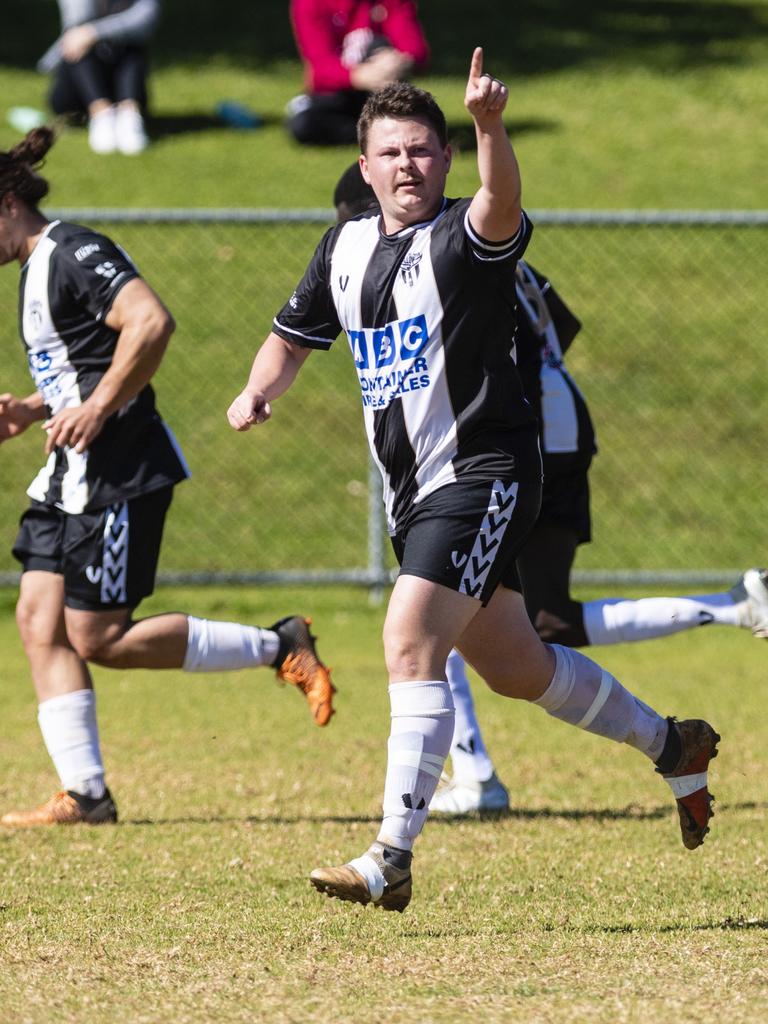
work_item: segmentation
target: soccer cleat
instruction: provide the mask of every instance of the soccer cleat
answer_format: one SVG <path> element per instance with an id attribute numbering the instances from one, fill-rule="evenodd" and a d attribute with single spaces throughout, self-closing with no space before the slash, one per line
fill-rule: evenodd
<path id="1" fill-rule="evenodd" d="M 475 814 L 500 814 L 509 810 L 510 805 L 508 792 L 494 772 L 489 779 L 484 781 L 461 781 L 452 779 L 435 793 L 430 804 L 430 812 L 454 816 L 465 816 Z"/>
<path id="2" fill-rule="evenodd" d="M 0 820 L 0 825 L 16 828 L 25 828 L 54 825 L 93 824 L 115 823 L 117 819 L 117 808 L 107 788 L 101 798 L 89 798 L 72 791 L 60 791 L 45 803 L 29 811 L 12 811 L 5 814 Z"/>
<path id="3" fill-rule="evenodd" d="M 664 779 L 669 784 L 676 799 L 683 843 L 687 849 L 694 849 L 701 845 L 709 831 L 708 822 L 714 813 L 711 807 L 714 798 L 707 789 L 707 771 L 709 763 L 718 754 L 717 747 L 720 737 L 705 720 L 685 720 L 680 722 L 670 721 L 670 727 L 677 729 L 681 743 L 681 755 L 673 772 L 663 774 Z"/>
<path id="4" fill-rule="evenodd" d="M 366 905 L 370 903 L 386 911 L 404 912 L 412 897 L 411 854 L 405 851 L 393 851 L 381 842 L 375 841 L 365 855 L 375 861 L 386 882 L 381 896 L 373 900 L 367 881 L 350 863 L 337 867 L 313 869 L 310 880 L 315 889 L 330 897 Z M 396 867 L 391 859 L 407 860 L 407 867 Z"/>
<path id="5" fill-rule="evenodd" d="M 761 568 L 751 568 L 745 572 L 735 586 L 731 589 L 730 594 L 734 602 L 739 606 L 741 625 L 750 629 L 755 637 L 768 639 L 768 570 Z"/>
<path id="6" fill-rule="evenodd" d="M 309 631 L 310 619 L 299 616 L 282 618 L 270 628 L 277 633 L 280 643 L 279 651 L 275 663 L 278 679 L 296 686 L 307 698 L 312 715 L 318 727 L 327 725 L 334 712 L 332 705 L 333 695 L 336 691 L 331 680 L 330 672 L 316 654 L 315 639 Z"/>

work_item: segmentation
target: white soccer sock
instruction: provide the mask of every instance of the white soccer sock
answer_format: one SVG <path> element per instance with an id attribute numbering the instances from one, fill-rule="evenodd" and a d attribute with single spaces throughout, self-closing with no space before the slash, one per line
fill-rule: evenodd
<path id="1" fill-rule="evenodd" d="M 494 767 L 486 749 L 475 711 L 474 703 L 464 661 L 458 651 L 453 650 L 447 659 L 446 672 L 455 708 L 455 721 L 453 737 L 450 751 L 454 779 L 459 782 L 483 782 L 491 778 L 494 771 Z"/>
<path id="2" fill-rule="evenodd" d="M 94 690 L 84 689 L 52 698 L 41 703 L 38 709 L 38 721 L 46 747 L 65 790 L 71 790 L 85 796 L 97 799 L 105 794 L 104 768 L 100 752 Z"/>
<path id="3" fill-rule="evenodd" d="M 378 840 L 408 851 L 422 829 L 450 747 L 454 729 L 454 710 L 449 683 L 442 681 L 410 681 L 389 685 L 391 708 L 391 731 L 388 744 L 388 761 L 383 806 L 384 814 Z"/>
<path id="4" fill-rule="evenodd" d="M 278 653 L 280 639 L 274 631 L 237 623 L 213 621 L 187 616 L 188 626 L 188 642 L 183 669 L 192 672 L 208 672 L 232 670 L 273 664 Z"/>
<path id="5" fill-rule="evenodd" d="M 549 687 L 535 703 L 542 707 L 551 715 L 579 728 L 633 746 L 655 761 L 662 753 L 668 730 L 668 721 L 628 691 L 609 673 L 578 651 L 558 645 L 549 645 L 556 657 L 556 669 Z"/>
<path id="6" fill-rule="evenodd" d="M 728 592 L 694 597 L 663 597 L 632 600 L 623 599 L 590 601 L 583 604 L 584 626 L 590 644 L 601 645 L 644 640 L 668 635 L 709 624 L 741 626 L 738 606 Z"/>

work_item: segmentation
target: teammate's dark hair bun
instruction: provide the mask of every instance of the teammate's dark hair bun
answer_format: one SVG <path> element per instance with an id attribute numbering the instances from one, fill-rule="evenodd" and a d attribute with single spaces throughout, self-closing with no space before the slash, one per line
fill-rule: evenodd
<path id="1" fill-rule="evenodd" d="M 50 127 L 44 126 L 33 129 L 18 143 L 7 152 L 0 152 L 0 196 L 12 191 L 17 197 L 30 205 L 34 206 L 49 193 L 49 183 L 37 173 L 37 168 L 55 141 L 55 133 Z"/>

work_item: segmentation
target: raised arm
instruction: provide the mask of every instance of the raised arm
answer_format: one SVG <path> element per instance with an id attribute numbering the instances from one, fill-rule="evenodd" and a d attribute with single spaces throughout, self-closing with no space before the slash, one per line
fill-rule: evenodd
<path id="1" fill-rule="evenodd" d="M 154 291 L 141 278 L 135 278 L 125 284 L 117 296 L 106 318 L 107 325 L 119 333 L 110 367 L 89 397 L 81 405 L 63 409 L 44 424 L 48 434 L 46 449 L 49 453 L 54 447 L 68 445 L 80 452 L 84 451 L 101 430 L 107 418 L 140 392 L 151 379 L 159 366 L 175 326 L 173 318 Z"/>
<path id="2" fill-rule="evenodd" d="M 502 119 L 508 96 L 508 90 L 504 83 L 483 72 L 483 50 L 478 46 L 473 53 L 465 97 L 465 105 L 474 119 L 477 139 L 477 159 L 481 186 L 472 201 L 469 211 L 469 219 L 474 231 L 483 238 L 490 242 L 504 241 L 514 236 L 520 226 L 521 216 L 521 182 L 518 164 Z"/>
<path id="3" fill-rule="evenodd" d="M 294 344 L 271 332 L 256 354 L 246 386 L 229 407 L 227 415 L 230 426 L 237 431 L 245 431 L 264 422 L 271 417 L 271 401 L 286 392 L 290 387 L 311 350 Z"/>

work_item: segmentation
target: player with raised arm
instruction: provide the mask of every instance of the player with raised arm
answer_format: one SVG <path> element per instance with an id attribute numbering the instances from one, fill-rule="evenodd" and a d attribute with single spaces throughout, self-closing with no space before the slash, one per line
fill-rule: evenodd
<path id="1" fill-rule="evenodd" d="M 106 783 L 99 741 L 93 685 L 87 662 L 113 668 L 182 668 L 193 673 L 273 665 L 280 677 L 304 691 L 317 725 L 326 725 L 332 713 L 333 686 L 303 617 L 291 616 L 267 629 L 170 613 L 135 621 L 133 611 L 153 590 L 164 522 L 175 485 L 189 475 L 181 451 L 157 411 L 151 383 L 175 326 L 170 313 L 124 252 L 108 238 L 80 225 L 48 220 L 37 207 L 49 188 L 36 169 L 54 141 L 51 129 L 40 128 L 0 158 L 0 263 L 20 262 L 20 330 L 36 390 L 26 398 L 0 394 L 0 442 L 15 438 L 37 422 L 45 428 L 47 461 L 30 486 L 31 505 L 23 517 L 13 552 L 23 567 L 16 617 L 39 701 L 39 725 L 63 789 L 38 809 L 7 812 L 0 823 L 13 827 L 115 821 L 118 813 Z"/>
<path id="2" fill-rule="evenodd" d="M 502 121 L 508 91 L 502 82 L 483 72 L 483 50 L 474 50 L 464 101 L 476 126 L 480 187 L 472 199 L 448 200 L 443 193 L 451 159 L 443 114 L 430 95 L 409 85 L 391 85 L 368 99 L 359 122 L 362 173 L 376 194 L 380 210 L 328 230 L 305 274 L 256 356 L 247 385 L 229 408 L 232 427 L 243 431 L 271 416 L 271 402 L 287 391 L 312 348 L 327 349 L 343 328 L 347 334 L 359 378 L 369 444 L 382 473 L 389 529 L 401 568 L 390 599 L 384 629 L 392 718 L 381 830 L 368 851 L 344 866 L 314 869 L 310 879 L 317 889 L 338 898 L 402 912 L 411 898 L 411 850 L 425 820 L 453 735 L 454 707 L 444 670 L 449 651 L 456 646 L 495 692 L 532 702 L 567 723 L 632 746 L 644 753 L 669 783 L 676 797 L 684 844 L 693 849 L 703 841 L 711 813 L 706 771 L 720 738 L 707 722 L 665 719 L 626 690 L 614 677 L 584 656 L 562 645 L 544 645 L 531 625 L 520 593 L 511 588 L 515 557 L 535 521 L 540 502 L 541 470 L 535 413 L 525 399 L 509 348 L 515 321 L 513 291 L 516 260 L 523 255 L 532 228 L 522 209 L 519 169 Z"/>

